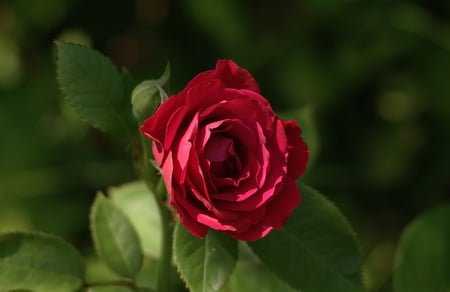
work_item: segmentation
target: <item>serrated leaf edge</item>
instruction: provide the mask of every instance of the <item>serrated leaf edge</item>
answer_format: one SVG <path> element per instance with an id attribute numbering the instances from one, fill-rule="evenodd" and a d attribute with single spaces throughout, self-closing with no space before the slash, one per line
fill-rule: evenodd
<path id="1" fill-rule="evenodd" d="M 109 58 L 98 51 L 88 46 L 80 44 L 73 43 L 62 41 L 55 41 L 56 52 L 56 56 L 57 72 L 56 77 L 58 85 L 58 88 L 62 94 L 63 93 L 64 98 L 71 108 L 73 108 L 79 117 L 81 121 L 82 121 L 90 125 L 99 130 L 113 134 L 107 129 L 98 125 L 98 123 L 84 116 L 79 109 L 79 107 L 74 104 L 65 92 L 62 87 L 60 77 L 60 66 L 58 65 L 59 55 L 59 44 L 65 44 L 75 46 L 87 49 L 96 54 L 100 57 L 105 60 L 112 65 L 115 69 L 117 73 L 122 84 L 123 92 L 122 94 L 125 95 L 125 90 L 122 78 L 120 72 L 114 64 Z M 110 104 L 109 109 L 113 115 L 120 123 L 124 129 L 126 129 L 130 137 L 133 137 L 133 130 L 128 127 L 128 125 L 116 107 Z M 124 103 L 126 99 L 124 97 Z"/>
<path id="2" fill-rule="evenodd" d="M 336 210 L 338 215 L 350 228 L 349 233 L 353 239 L 358 251 L 359 256 L 361 257 L 361 247 L 357 239 L 357 235 L 351 226 L 348 220 L 342 212 L 338 208 L 335 203 L 331 201 L 321 193 L 315 189 L 309 186 L 304 183 L 298 183 L 301 187 L 308 188 L 315 192 L 319 195 L 330 204 L 330 207 Z M 268 265 L 260 258 L 258 254 L 256 254 L 248 243 L 249 242 L 245 242 L 254 255 L 260 260 L 260 262 L 268 268 L 280 280 L 293 289 L 300 291 L 299 288 L 293 286 L 283 278 L 281 277 L 278 272 Z M 340 277 L 345 278 L 346 281 L 350 283 L 354 287 L 363 289 L 360 291 L 364 291 L 365 286 L 363 282 L 363 278 L 362 274 L 361 263 L 359 263 L 358 279 L 362 286 L 359 287 L 353 283 L 347 278 L 339 274 Z M 277 232 L 286 231 L 284 227 Z M 310 250 L 305 248 L 309 252 L 307 253 L 312 253 Z M 327 263 L 325 266 L 330 267 Z M 300 242 L 302 246 L 304 245 Z"/>

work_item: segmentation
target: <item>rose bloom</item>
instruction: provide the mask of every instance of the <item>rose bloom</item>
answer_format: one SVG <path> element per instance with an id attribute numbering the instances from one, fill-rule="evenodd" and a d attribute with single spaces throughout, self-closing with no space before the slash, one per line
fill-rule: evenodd
<path id="1" fill-rule="evenodd" d="M 179 93 L 172 96 L 157 109 L 153 116 L 144 121 L 140 131 L 153 142 L 153 152 L 156 162 L 161 168 L 163 178 L 170 197 L 170 204 L 175 208 L 183 225 L 195 236 L 204 237 L 210 228 L 223 232 L 238 240 L 253 241 L 264 237 L 272 230 L 280 229 L 301 200 L 300 193 L 294 181 L 305 172 L 308 156 L 307 146 L 301 137 L 301 130 L 294 120 L 284 121 L 275 115 L 269 103 L 260 93 L 260 88 L 248 71 L 239 67 L 232 60 L 218 60 L 215 69 L 200 73 Z"/>

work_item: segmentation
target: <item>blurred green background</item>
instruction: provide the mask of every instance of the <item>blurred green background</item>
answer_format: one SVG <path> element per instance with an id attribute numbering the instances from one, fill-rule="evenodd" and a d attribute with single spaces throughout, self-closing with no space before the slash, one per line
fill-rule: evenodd
<path id="1" fill-rule="evenodd" d="M 115 1 L 33 0 L 0 1 L 0 231 L 19 229 L 35 229 L 60 235 L 84 250 L 89 248 L 88 211 L 97 190 L 135 179 L 127 148 L 108 136 L 83 124 L 61 96 L 56 81 L 53 41 L 59 39 L 90 45 L 110 57 L 117 66 L 130 68 L 138 81 L 158 77 L 169 60 L 172 68 L 171 90 L 176 93 L 198 72 L 212 68 L 218 58 L 231 58 L 254 75 L 266 96 L 281 115 L 299 118 L 308 133 L 314 158 L 304 179 L 338 205 L 357 231 L 362 247 L 366 283 L 371 291 L 391 291 L 392 258 L 400 232 L 410 220 L 428 208 L 450 200 L 450 1 L 428 0 L 415 1 L 307 0 L 275 1 L 201 0 L 179 1 L 157 0 Z"/>

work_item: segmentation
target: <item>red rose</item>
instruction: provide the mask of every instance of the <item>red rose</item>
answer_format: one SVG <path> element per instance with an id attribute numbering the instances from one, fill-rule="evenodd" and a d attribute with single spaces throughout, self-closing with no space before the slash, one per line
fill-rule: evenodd
<path id="1" fill-rule="evenodd" d="M 163 177 L 170 196 L 170 204 L 176 209 L 183 224 L 194 236 L 205 237 L 209 228 L 224 232 L 236 239 L 250 241 L 262 238 L 274 229 L 280 229 L 293 211 L 300 202 L 300 193 L 294 181 L 304 172 L 308 158 L 308 149 L 301 137 L 301 131 L 295 121 L 284 121 L 275 115 L 269 103 L 260 93 L 259 86 L 249 72 L 239 67 L 232 60 L 218 60 L 216 69 L 200 73 L 179 93 L 171 97 L 158 108 L 154 115 L 145 121 L 141 127 L 142 134 L 154 141 L 153 152 L 156 161 L 161 168 Z"/>

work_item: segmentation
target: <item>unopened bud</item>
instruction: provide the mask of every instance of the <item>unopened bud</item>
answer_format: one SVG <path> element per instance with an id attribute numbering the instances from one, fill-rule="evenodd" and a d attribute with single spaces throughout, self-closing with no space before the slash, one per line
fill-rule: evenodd
<path id="1" fill-rule="evenodd" d="M 159 79 L 153 80 L 147 80 L 142 82 L 134 88 L 131 97 L 132 109 L 134 117 L 140 122 L 141 122 L 151 116 L 159 106 L 159 105 L 165 101 L 168 97 L 167 93 L 163 89 L 167 84 L 169 80 L 170 74 L 170 67 L 168 63 L 164 72 Z"/>

